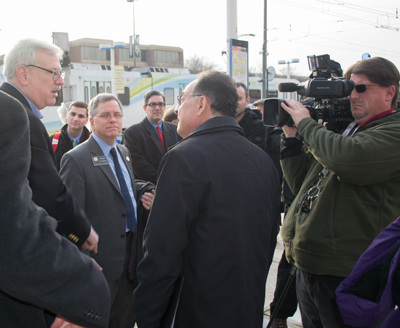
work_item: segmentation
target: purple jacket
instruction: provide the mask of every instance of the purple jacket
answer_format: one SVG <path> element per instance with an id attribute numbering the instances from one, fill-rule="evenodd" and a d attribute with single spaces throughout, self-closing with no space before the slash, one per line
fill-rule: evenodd
<path id="1" fill-rule="evenodd" d="M 339 286 L 336 291 L 337 303 L 345 323 L 357 327 L 361 327 L 370 326 L 383 320 L 390 314 L 389 318 L 384 323 L 380 328 L 399 327 L 400 315 L 399 308 L 392 312 L 395 307 L 393 300 L 393 289 L 394 275 L 400 262 L 400 216 L 397 220 L 384 229 L 375 239 L 368 248 L 361 256 L 355 265 L 351 273 Z"/>

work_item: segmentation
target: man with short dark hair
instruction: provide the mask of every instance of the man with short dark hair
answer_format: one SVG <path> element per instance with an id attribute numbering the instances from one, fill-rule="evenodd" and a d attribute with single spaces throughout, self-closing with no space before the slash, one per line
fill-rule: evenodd
<path id="1" fill-rule="evenodd" d="M 179 140 L 176 130 L 176 125 L 162 120 L 165 108 L 165 96 L 157 90 L 151 90 L 145 94 L 143 108 L 146 114 L 146 118 L 141 122 L 132 126 L 125 130 L 124 135 L 124 145 L 128 148 L 132 155 L 132 164 L 133 170 L 137 179 L 148 181 L 156 184 L 157 180 L 157 171 L 161 160 L 169 148 Z"/>
<path id="2" fill-rule="evenodd" d="M 113 94 L 98 94 L 89 103 L 90 122 L 92 130 L 92 134 L 88 141 L 66 153 L 62 158 L 60 176 L 73 193 L 94 227 L 101 237 L 98 254 L 92 257 L 99 263 L 108 282 L 111 294 L 111 312 L 109 328 L 132 328 L 135 322 L 132 298 L 133 285 L 128 279 L 128 273 L 129 263 L 136 253 L 136 245 L 133 241 L 135 236 L 137 224 L 137 200 L 135 178 L 130 164 L 131 158 L 129 151 L 123 146 L 116 143 L 116 137 L 121 133 L 123 112 L 121 102 Z M 149 211 L 153 196 L 149 192 L 140 200 Z"/>
<path id="3" fill-rule="evenodd" d="M 273 229 L 275 219 L 279 212 L 279 182 L 275 167 L 267 154 L 244 138 L 242 130 L 235 120 L 238 97 L 234 80 L 224 73 L 208 71 L 200 74 L 198 79 L 188 84 L 179 100 L 179 105 L 176 110 L 179 118 L 178 132 L 184 139 L 171 148 L 160 164 L 157 191 L 145 233 L 143 247 L 144 257 L 138 266 L 138 286 L 134 292 L 134 302 L 138 327 L 158 327 L 172 292 L 174 283 L 180 274 L 184 279 L 174 327 L 262 327 L 265 296 L 265 285 L 270 263 L 269 241 L 276 233 Z"/>
<path id="4" fill-rule="evenodd" d="M 241 83 L 236 83 L 236 85 L 238 96 L 238 104 L 237 109 L 236 120 L 243 130 L 245 137 L 250 141 L 263 149 L 265 148 L 266 128 L 263 123 L 261 119 L 257 116 L 255 112 L 249 108 L 246 108 L 250 101 L 250 99 L 247 86 L 243 83 L 239 82 Z"/>
<path id="5" fill-rule="evenodd" d="M 174 123 L 172 124 L 178 125 L 178 118 L 176 113 L 175 112 L 175 108 L 170 108 L 166 110 L 163 119 L 166 122 Z"/>
<path id="6" fill-rule="evenodd" d="M 60 164 L 62 156 L 67 152 L 79 144 L 84 142 L 89 138 L 90 134 L 89 130 L 85 126 L 88 121 L 88 115 L 87 104 L 82 101 L 74 101 L 69 105 L 68 110 L 66 115 L 66 119 L 67 123 L 62 127 L 61 131 L 49 137 L 52 142 L 53 148 L 55 148 L 55 153 L 57 170 L 60 170 Z"/>
<path id="7" fill-rule="evenodd" d="M 42 207 L 53 217 L 58 221 L 57 231 L 66 237 L 77 246 L 97 253 L 98 236 L 94 229 L 92 229 L 88 220 L 61 179 L 56 168 L 54 152 L 47 132 L 43 124 L 40 120 L 43 116 L 39 111 L 46 107 L 54 105 L 59 91 L 64 83 L 63 77 L 64 73 L 59 62 L 63 52 L 59 47 L 34 39 L 26 39 L 18 42 L 5 57 L 4 70 L 6 81 L 0 89 L 17 99 L 23 104 L 27 112 L 30 126 L 31 162 L 28 177 L 30 187 L 33 193 L 32 200 L 38 205 Z"/>
<path id="8" fill-rule="evenodd" d="M 354 120 L 341 136 L 327 130 L 312 119 L 308 110 L 300 103 L 294 100 L 286 100 L 288 105 L 282 104 L 283 108 L 292 116 L 295 127 L 284 126 L 283 147 L 281 154 L 281 161 L 284 175 L 293 193 L 297 195 L 289 209 L 284 221 L 281 234 L 285 245 L 286 258 L 297 267 L 296 288 L 304 328 L 315 327 L 346 327 L 336 304 L 335 291 L 343 279 L 349 275 L 356 261 L 382 229 L 395 220 L 400 212 L 400 150 L 398 143 L 400 136 L 400 113 L 394 111 L 399 93 L 399 72 L 393 63 L 383 58 L 378 57 L 358 62 L 348 69 L 344 78 L 351 80 L 355 85 L 350 95 L 351 110 Z M 296 138 L 296 133 L 307 141 L 309 151 L 305 152 L 301 141 Z"/>

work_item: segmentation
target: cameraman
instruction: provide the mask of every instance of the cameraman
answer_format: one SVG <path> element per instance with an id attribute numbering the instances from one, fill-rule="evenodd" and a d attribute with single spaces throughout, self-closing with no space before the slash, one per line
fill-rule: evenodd
<path id="1" fill-rule="evenodd" d="M 344 324 L 336 304 L 335 290 L 343 279 L 349 275 L 356 261 L 382 229 L 395 220 L 400 215 L 400 112 L 395 112 L 399 91 L 399 73 L 394 64 L 383 58 L 376 57 L 358 62 L 348 69 L 344 77 L 353 81 L 355 86 L 350 95 L 351 109 L 355 121 L 340 135 L 327 130 L 312 119 L 307 109 L 300 103 L 294 100 L 287 100 L 287 105 L 281 105 L 292 117 L 296 127 L 284 126 L 283 147 L 281 154 L 281 163 L 285 177 L 293 193 L 297 195 L 290 208 L 284 221 L 281 234 L 285 245 L 286 257 L 297 266 L 296 284 L 297 294 L 304 328 L 315 327 L 350 327 Z M 310 145 L 307 152 L 303 151 L 302 142 L 296 138 L 296 133 Z"/>

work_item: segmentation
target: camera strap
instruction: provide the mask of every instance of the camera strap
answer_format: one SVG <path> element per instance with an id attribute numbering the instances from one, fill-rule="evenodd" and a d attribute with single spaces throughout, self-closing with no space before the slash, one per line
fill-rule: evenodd
<path id="1" fill-rule="evenodd" d="M 307 213 L 312 209 L 312 204 L 314 200 L 318 197 L 320 193 L 320 189 L 319 186 L 323 179 L 324 180 L 329 173 L 329 170 L 324 167 L 322 171 L 319 173 L 318 178 L 312 185 L 308 190 L 305 198 L 302 204 L 302 212 Z M 352 136 L 356 132 L 359 127 L 359 126 L 354 120 L 346 129 L 343 133 L 342 136 L 348 136 L 348 135 Z"/>
<path id="2" fill-rule="evenodd" d="M 360 127 L 354 120 L 346 129 L 342 134 L 342 136 L 346 136 L 348 135 L 352 136 L 358 129 Z M 354 130 L 354 131 L 351 130 L 355 129 Z M 353 133 L 350 133 L 351 132 Z"/>

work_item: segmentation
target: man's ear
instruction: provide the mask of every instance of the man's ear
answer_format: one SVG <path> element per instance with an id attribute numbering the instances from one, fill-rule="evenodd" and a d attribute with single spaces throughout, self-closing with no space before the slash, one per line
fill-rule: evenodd
<path id="1" fill-rule="evenodd" d="M 19 67 L 18 65 L 16 72 L 16 76 L 19 81 L 22 85 L 27 85 L 28 83 L 28 74 L 29 74 L 28 70 L 29 70 L 26 66 L 22 65 L 20 65 Z"/>
<path id="2" fill-rule="evenodd" d="M 204 96 L 200 96 L 200 98 L 198 100 L 197 116 L 203 116 L 209 106 L 209 104 L 207 98 Z"/>
<path id="3" fill-rule="evenodd" d="M 386 96 L 386 100 L 390 101 L 391 102 L 393 101 L 391 100 L 395 97 L 396 93 L 396 87 L 393 85 L 392 85 L 387 88 Z"/>

